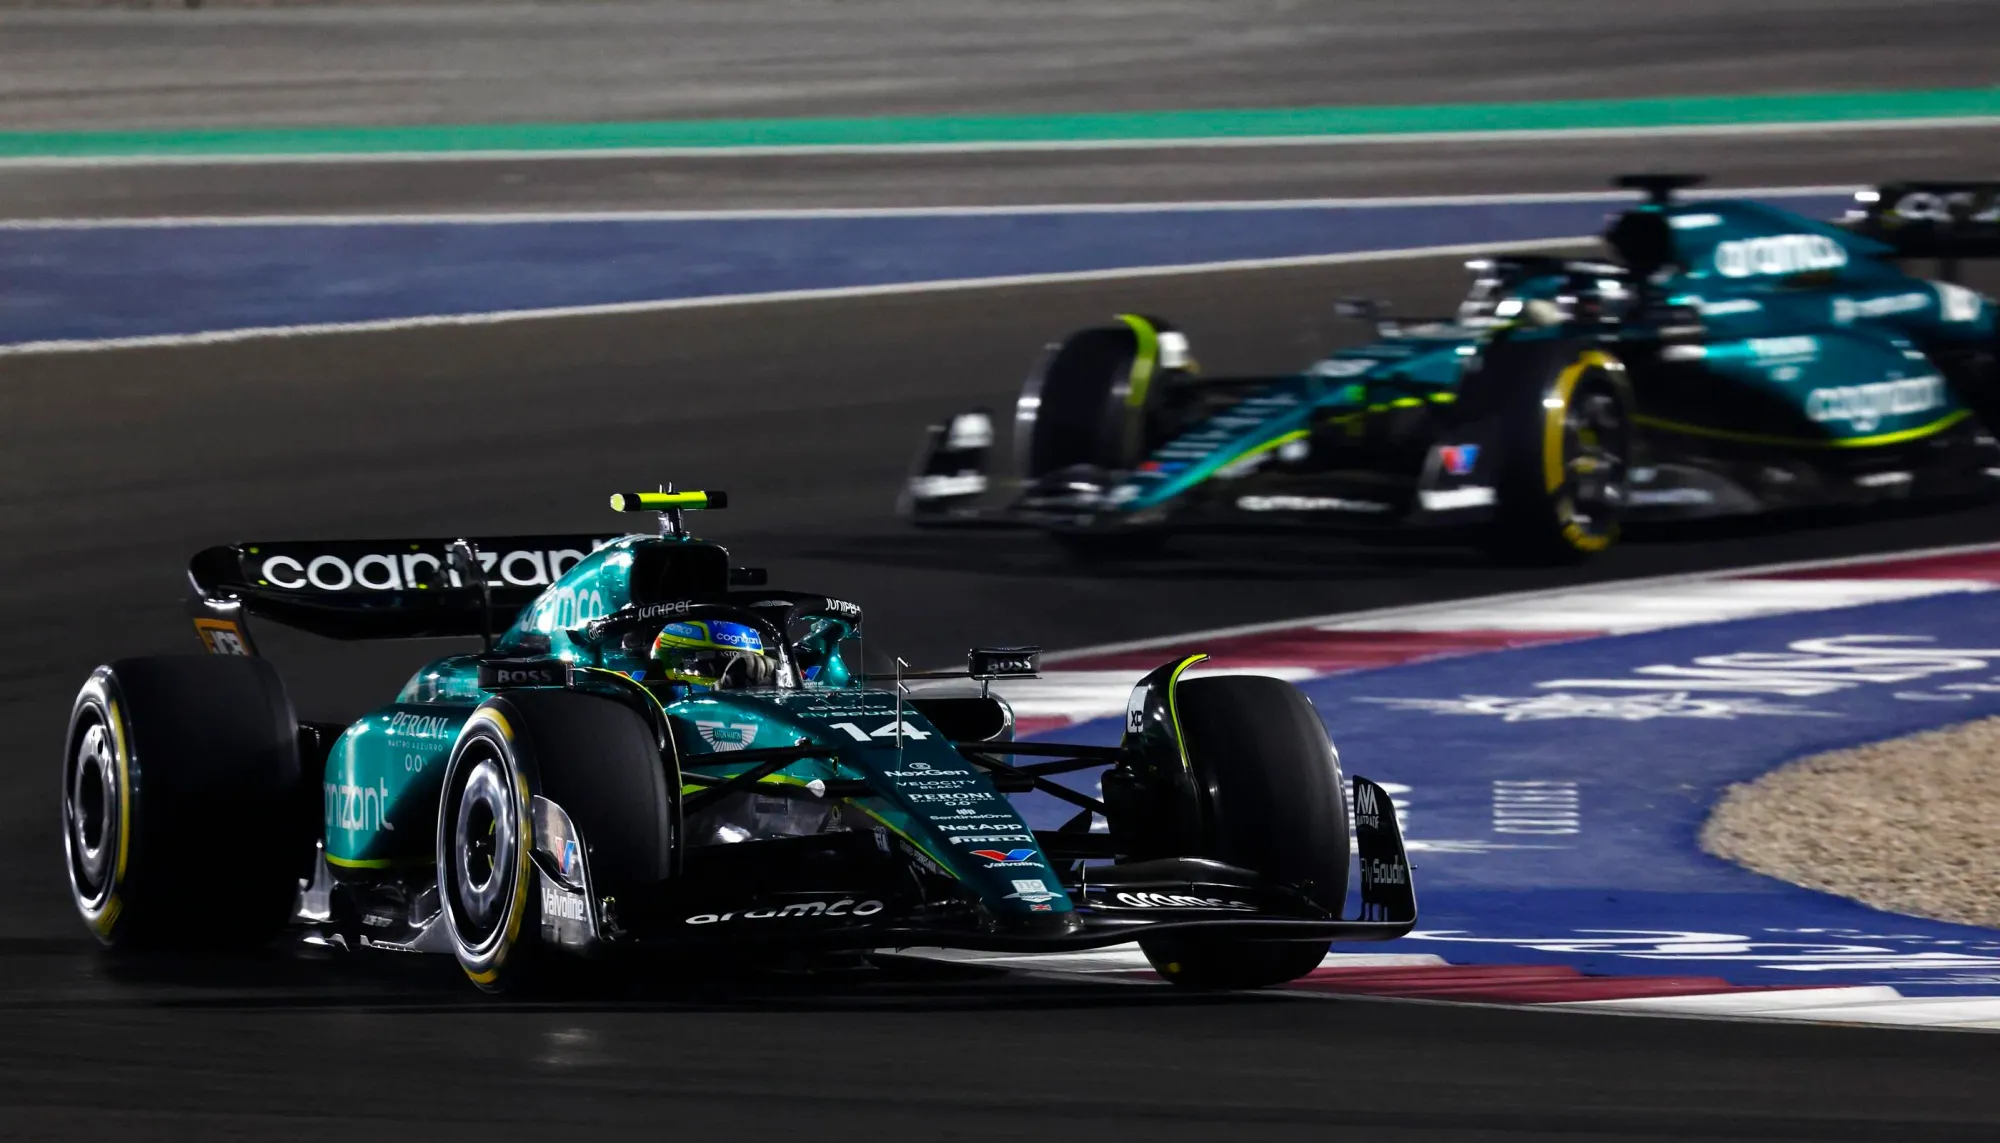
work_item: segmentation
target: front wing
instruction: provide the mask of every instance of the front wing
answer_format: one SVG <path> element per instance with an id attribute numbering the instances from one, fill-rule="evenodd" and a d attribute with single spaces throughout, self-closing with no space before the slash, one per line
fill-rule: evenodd
<path id="1" fill-rule="evenodd" d="M 740 864 L 704 877 L 697 871 L 651 895 L 610 902 L 591 893 L 586 847 L 559 808 L 538 797 L 534 848 L 543 941 L 587 956 L 630 949 L 757 945 L 830 951 L 924 946 L 1018 952 L 1077 951 L 1123 943 L 1151 933 L 1204 931 L 1256 940 L 1378 941 L 1399 938 L 1415 927 L 1417 911 L 1408 858 L 1388 794 L 1374 782 L 1358 777 L 1351 784 L 1360 904 L 1354 917 L 1332 917 L 1293 888 L 1212 859 L 1189 857 L 1120 864 L 1074 863 L 1058 883 L 1072 905 L 1004 926 L 938 879 L 917 876 L 908 858 L 870 832 L 725 846 Z M 800 860 L 810 851 L 820 856 L 817 866 Z"/>

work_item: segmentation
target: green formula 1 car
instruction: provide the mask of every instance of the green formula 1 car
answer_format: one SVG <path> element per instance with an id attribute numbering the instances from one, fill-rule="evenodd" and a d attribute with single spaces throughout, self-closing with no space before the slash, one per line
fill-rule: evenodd
<path id="1" fill-rule="evenodd" d="M 1751 200 L 1677 198 L 1692 176 L 1632 176 L 1619 181 L 1649 198 L 1616 218 L 1604 236 L 1613 260 L 1523 256 L 1475 260 L 1471 291 L 1454 316 L 1378 323 L 1376 341 L 1339 351 L 1288 376 L 1216 377 L 1197 370 L 1187 336 L 1163 320 L 1137 315 L 1062 340 L 1029 377 L 1015 409 L 1011 480 L 988 475 L 996 428 L 986 411 L 966 411 L 931 429 L 901 506 L 918 525 L 1009 523 L 1043 529 L 1079 551 L 1135 553 L 1184 528 L 1258 523 L 1340 528 L 1442 526 L 1481 534 L 1498 553 L 1535 563 L 1580 560 L 1613 544 L 1624 521 L 1745 514 L 1781 508 L 1986 493 L 2000 468 L 1992 431 L 2000 424 L 2000 342 L 1994 301 L 1954 281 L 1958 258 L 2000 256 L 2000 184 L 1901 184 L 1866 192 L 1843 224 L 1822 222 Z M 1915 276 L 1902 261 L 1938 259 L 1936 278 Z M 1380 306 L 1349 302 L 1350 316 L 1377 317 Z"/>
<path id="2" fill-rule="evenodd" d="M 1387 794 L 1357 777 L 1349 800 L 1336 753 L 1309 702 L 1286 682 L 1255 676 L 1182 677 L 1200 655 L 1163 664 L 1135 687 L 1118 747 L 1012 742 L 1012 711 L 986 683 L 1035 673 L 1034 649 L 974 649 L 966 671 L 861 677 L 843 653 L 862 632 L 859 606 L 827 596 L 768 589 L 760 569 L 734 568 L 724 547 L 686 534 L 683 511 L 723 505 L 721 493 L 621 494 L 613 507 L 660 512 L 661 534 L 241 545 L 208 549 L 192 560 L 193 622 L 210 655 L 124 659 L 96 669 L 75 701 L 64 754 L 63 831 L 70 886 L 83 920 L 107 946 L 265 943 L 289 928 L 320 945 L 450 954 L 482 989 L 500 990 L 559 975 L 579 958 L 718 952 L 842 953 L 919 945 L 1027 951 L 1083 949 L 1136 939 L 1169 978 L 1194 987 L 1253 987 L 1291 980 L 1317 966 L 1331 941 L 1394 939 L 1416 922 L 1409 867 Z M 486 635 L 487 651 L 426 662 L 391 700 L 344 725 L 298 721 L 276 670 L 256 653 L 253 618 L 342 639 Z M 1008 798 L 1031 790 L 1059 797 L 1076 811 L 1059 829 L 1030 829 Z M 907 695 L 905 678 L 973 679 L 955 696 Z M 1353 843 L 1358 854 L 1358 917 L 1345 920 Z M 1085 794 L 1055 777 L 1102 770 L 1101 786 Z"/>

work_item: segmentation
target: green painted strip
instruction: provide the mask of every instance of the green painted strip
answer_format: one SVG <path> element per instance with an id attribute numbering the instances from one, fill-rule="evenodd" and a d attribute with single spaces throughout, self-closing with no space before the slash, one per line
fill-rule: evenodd
<path id="1" fill-rule="evenodd" d="M 872 147 L 1365 136 L 1450 132 L 1605 130 L 2000 117 L 2000 87 L 1964 89 L 1407 106 L 1369 106 L 996 116 L 727 120 L 548 124 L 443 125 L 155 131 L 0 132 L 0 159 L 342 154 L 661 149 Z"/>

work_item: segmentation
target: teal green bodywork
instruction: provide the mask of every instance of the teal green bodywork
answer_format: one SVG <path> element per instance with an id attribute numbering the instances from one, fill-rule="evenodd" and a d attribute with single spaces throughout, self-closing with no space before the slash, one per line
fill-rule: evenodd
<path id="1" fill-rule="evenodd" d="M 1971 415 L 1945 381 L 1931 353 L 1996 338 L 1994 301 L 1954 284 L 1914 277 L 1889 259 L 1890 248 L 1844 229 L 1749 200 L 1696 200 L 1634 209 L 1660 215 L 1673 235 L 1673 263 L 1653 281 L 1653 295 L 1700 314 L 1706 333 L 1700 344 L 1682 348 L 1681 364 L 1702 370 L 1716 388 L 1695 390 L 1680 376 L 1655 378 L 1634 374 L 1638 425 L 1658 440 L 1708 440 L 1795 450 L 1860 449 L 1901 444 L 1948 430 Z M 1251 474 L 1294 442 L 1346 423 L 1357 431 L 1370 417 L 1455 402 L 1471 362 L 1496 335 L 1517 339 L 1566 336 L 1562 324 L 1536 328 L 1522 318 L 1530 302 L 1555 302 L 1565 283 L 1560 274 L 1509 283 L 1510 313 L 1470 299 L 1455 319 L 1388 327 L 1377 341 L 1333 353 L 1292 376 L 1278 377 L 1159 444 L 1132 473 L 1121 473 L 1102 507 L 1114 513 L 1154 514 L 1200 485 Z M 1634 306 L 1620 336 L 1635 341 L 1657 339 L 1660 331 Z"/>
<path id="2" fill-rule="evenodd" d="M 913 707 L 899 702 L 895 692 L 855 687 L 838 648 L 855 627 L 831 619 L 817 624 L 794 648 L 801 666 L 814 667 L 814 680 L 787 687 L 694 694 L 661 707 L 674 726 L 680 771 L 727 777 L 749 768 L 730 759 L 740 749 L 825 743 L 827 754 L 791 763 L 763 781 L 795 785 L 871 778 L 880 795 L 847 799 L 847 803 L 895 837 L 913 859 L 966 883 L 997 914 L 1069 911 L 1072 907 L 1027 828 L 1004 795 Z M 427 663 L 412 676 L 394 702 L 353 722 L 334 744 L 325 769 L 325 855 L 338 876 L 367 876 L 370 870 L 433 865 L 442 774 L 459 730 L 489 693 L 479 688 L 477 657 L 456 654 Z M 593 641 L 588 624 L 631 604 L 633 557 L 648 545 L 703 544 L 700 540 L 629 535 L 594 551 L 566 570 L 498 639 L 495 652 L 558 656 L 576 665 L 644 680 L 644 661 Z M 996 862 L 971 856 L 973 848 L 1029 852 L 1017 861 Z"/>

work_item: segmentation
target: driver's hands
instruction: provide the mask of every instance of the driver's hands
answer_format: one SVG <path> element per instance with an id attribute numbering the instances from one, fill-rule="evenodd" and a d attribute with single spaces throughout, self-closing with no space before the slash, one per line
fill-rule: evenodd
<path id="1" fill-rule="evenodd" d="M 776 665 L 773 660 L 763 655 L 739 654 L 726 667 L 719 682 L 719 689 L 741 689 L 761 687 L 772 684 L 776 674 Z"/>

